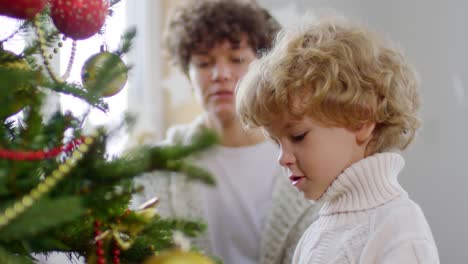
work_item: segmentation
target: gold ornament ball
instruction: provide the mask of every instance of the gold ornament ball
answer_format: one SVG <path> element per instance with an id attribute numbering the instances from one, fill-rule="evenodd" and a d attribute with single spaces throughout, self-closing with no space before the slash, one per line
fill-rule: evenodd
<path id="1" fill-rule="evenodd" d="M 169 250 L 171 251 L 166 251 L 156 256 L 151 257 L 144 262 L 144 264 L 215 264 L 213 260 L 199 253 L 186 251 L 176 250 Z"/>
<path id="2" fill-rule="evenodd" d="M 101 89 L 102 93 L 101 94 L 102 97 L 109 97 L 113 96 L 121 91 L 125 85 L 127 81 L 128 76 L 127 72 L 128 70 L 125 64 L 120 57 L 116 54 L 109 52 L 105 51 L 94 55 L 87 59 L 82 68 L 81 73 L 82 82 L 84 86 L 87 90 L 96 89 Z M 98 73 L 107 64 L 113 65 L 108 72 L 114 78 L 104 87 L 96 87 L 96 80 Z"/>
<path id="3" fill-rule="evenodd" d="M 34 91 L 34 87 L 30 86 L 22 86 L 17 87 L 13 93 L 12 98 L 12 103 L 11 108 L 2 110 L 2 117 L 7 117 L 16 114 L 20 111 L 27 105 L 26 100 L 29 98 L 31 91 Z M 15 53 L 8 51 L 0 49 L 0 66 L 8 69 L 27 70 L 31 69 L 25 59 L 19 58 Z"/>

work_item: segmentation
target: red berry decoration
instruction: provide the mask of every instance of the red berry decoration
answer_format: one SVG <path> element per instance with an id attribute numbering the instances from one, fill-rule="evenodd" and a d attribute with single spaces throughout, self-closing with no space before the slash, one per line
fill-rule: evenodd
<path id="1" fill-rule="evenodd" d="M 51 15 L 53 22 L 59 31 L 65 35 L 75 40 L 80 40 L 88 38 L 96 34 L 102 27 L 105 21 L 109 6 L 108 0 L 50 0 L 51 6 Z"/>
<path id="2" fill-rule="evenodd" d="M 48 0 L 0 0 L 0 15 L 8 16 L 13 18 L 24 19 L 28 19 L 32 18 L 41 11 L 43 10 Z"/>

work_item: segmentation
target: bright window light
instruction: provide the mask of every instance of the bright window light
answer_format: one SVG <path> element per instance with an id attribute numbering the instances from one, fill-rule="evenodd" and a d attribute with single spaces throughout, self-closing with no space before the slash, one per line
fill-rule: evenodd
<path id="1" fill-rule="evenodd" d="M 122 1 L 113 7 L 113 15 L 106 20 L 105 30 L 103 35 L 96 35 L 88 39 L 77 42 L 75 57 L 73 65 L 68 82 L 81 82 L 81 69 L 86 59 L 95 54 L 100 52 L 101 45 L 105 44 L 108 51 L 112 51 L 118 48 L 122 36 L 126 28 L 125 13 L 125 3 Z M 61 95 L 60 101 L 61 105 L 62 112 L 71 111 L 76 116 L 80 117 L 89 111 L 89 114 L 84 124 L 88 127 L 94 127 L 99 125 L 103 125 L 111 129 L 120 125 L 124 118 L 124 113 L 127 109 L 127 90 L 125 86 L 119 93 L 109 98 L 104 99 L 109 106 L 109 111 L 104 113 L 98 109 L 92 109 L 84 102 L 80 99 L 67 95 Z M 66 72 L 72 47 L 72 39 L 67 39 L 61 49 L 60 58 L 60 71 L 62 74 Z M 117 136 L 118 140 L 114 139 L 112 143 L 108 145 L 108 150 L 109 154 L 118 154 L 123 148 L 127 139 L 127 134 Z"/>

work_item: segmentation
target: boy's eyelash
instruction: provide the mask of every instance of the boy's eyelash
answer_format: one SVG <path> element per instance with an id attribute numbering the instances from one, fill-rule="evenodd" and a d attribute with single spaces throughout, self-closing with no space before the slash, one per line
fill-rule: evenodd
<path id="1" fill-rule="evenodd" d="M 294 142 L 298 142 L 302 141 L 305 137 L 307 133 L 308 132 L 303 132 L 305 133 L 299 134 L 301 135 L 291 136 L 292 141 Z"/>

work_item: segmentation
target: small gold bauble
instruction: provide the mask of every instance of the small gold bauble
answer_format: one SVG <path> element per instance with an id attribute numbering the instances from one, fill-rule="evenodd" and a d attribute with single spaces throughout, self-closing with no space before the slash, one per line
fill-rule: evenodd
<path id="1" fill-rule="evenodd" d="M 34 91 L 34 87 L 21 85 L 15 88 L 13 94 L 9 95 L 2 95 L 4 96 L 8 96 L 12 99 L 11 104 L 8 108 L 4 107 L 0 112 L 0 117 L 8 117 L 18 113 L 20 111 L 27 105 L 27 100 L 31 95 L 32 91 Z M 12 52 L 4 50 L 0 48 L 0 68 L 23 70 L 29 70 L 31 69 L 25 59 L 21 58 Z"/>
<path id="2" fill-rule="evenodd" d="M 81 74 L 82 81 L 83 85 L 87 90 L 96 89 L 101 89 L 102 93 L 101 92 L 102 97 L 110 97 L 120 92 L 124 87 L 127 81 L 128 76 L 127 72 L 127 68 L 125 64 L 120 57 L 116 54 L 110 52 L 104 51 L 106 52 L 101 52 L 90 57 L 85 63 L 82 69 Z M 98 73 L 107 64 L 111 64 L 112 68 L 107 72 L 114 77 L 105 87 L 95 87 Z"/>
<path id="3" fill-rule="evenodd" d="M 150 258 L 145 261 L 144 264 L 215 264 L 213 260 L 199 253 L 187 251 L 177 250 L 168 250 L 170 251 L 165 251 L 158 255 Z"/>

